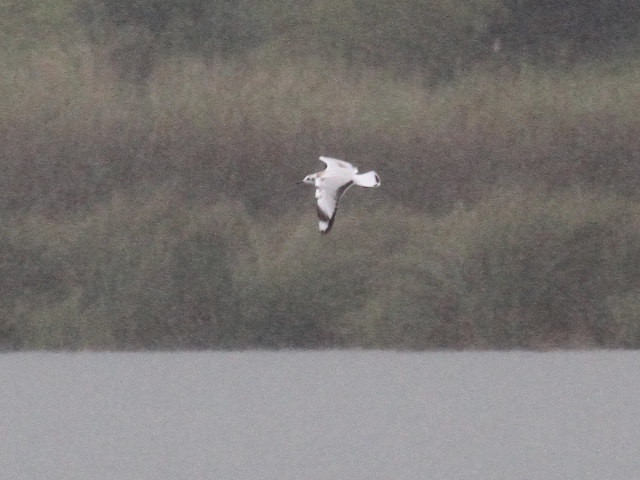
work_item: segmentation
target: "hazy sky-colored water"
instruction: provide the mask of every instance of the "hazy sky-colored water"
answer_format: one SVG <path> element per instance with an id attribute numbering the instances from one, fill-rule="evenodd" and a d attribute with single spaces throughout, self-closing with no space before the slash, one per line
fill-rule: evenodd
<path id="1" fill-rule="evenodd" d="M 84 353 L 65 354 L 35 353 L 0 355 L 0 469 L 2 478 L 17 480 L 54 479 L 279 479 L 519 479 L 582 479 L 625 480 L 640 478 L 640 352 L 530 352 L 421 353 L 328 351 L 322 352 Z"/>

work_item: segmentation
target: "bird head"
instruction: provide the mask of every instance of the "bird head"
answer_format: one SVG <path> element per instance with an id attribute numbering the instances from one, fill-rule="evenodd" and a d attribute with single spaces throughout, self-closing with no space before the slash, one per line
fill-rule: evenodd
<path id="1" fill-rule="evenodd" d="M 310 174 L 312 175 L 307 175 L 302 181 L 301 183 L 311 184 L 313 185 L 315 184 L 316 176 L 315 174 Z"/>

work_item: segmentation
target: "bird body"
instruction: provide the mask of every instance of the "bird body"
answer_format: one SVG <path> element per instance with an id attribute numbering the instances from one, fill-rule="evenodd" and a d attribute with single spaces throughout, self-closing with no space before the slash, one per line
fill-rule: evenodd
<path id="1" fill-rule="evenodd" d="M 326 164 L 327 168 L 323 171 L 308 175 L 303 179 L 303 183 L 315 185 L 316 189 L 315 195 L 317 203 L 317 211 L 320 232 L 324 234 L 329 232 L 335 219 L 338 203 L 343 194 L 353 185 L 365 187 L 376 187 L 380 186 L 380 180 L 376 172 L 372 171 L 362 174 L 358 174 L 358 169 L 348 162 L 330 157 L 321 156 L 320 160 Z"/>

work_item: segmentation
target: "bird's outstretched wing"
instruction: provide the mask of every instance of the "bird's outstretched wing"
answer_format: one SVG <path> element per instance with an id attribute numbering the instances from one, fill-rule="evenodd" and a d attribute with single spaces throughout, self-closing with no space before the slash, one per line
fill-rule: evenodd
<path id="1" fill-rule="evenodd" d="M 339 170 L 348 171 L 352 173 L 357 173 L 358 169 L 348 162 L 341 160 L 324 156 L 320 156 L 320 160 L 327 165 L 327 170 Z"/>
<path id="2" fill-rule="evenodd" d="M 319 228 L 321 233 L 328 233 L 334 222 L 337 211 L 338 204 L 340 199 L 347 189 L 353 185 L 353 181 L 350 180 L 345 183 L 340 177 L 330 177 L 318 183 L 316 188 L 317 208 L 317 213 L 319 221 Z"/>

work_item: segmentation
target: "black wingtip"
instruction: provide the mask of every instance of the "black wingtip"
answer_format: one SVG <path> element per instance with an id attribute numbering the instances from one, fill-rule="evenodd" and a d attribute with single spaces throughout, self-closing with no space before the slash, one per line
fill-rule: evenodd
<path id="1" fill-rule="evenodd" d="M 321 235 L 322 234 L 326 234 L 331 230 L 335 217 L 337 208 L 332 217 L 330 217 L 323 211 L 318 207 L 316 208 L 319 221 L 327 224 L 327 226 L 324 230 L 320 230 Z"/>

